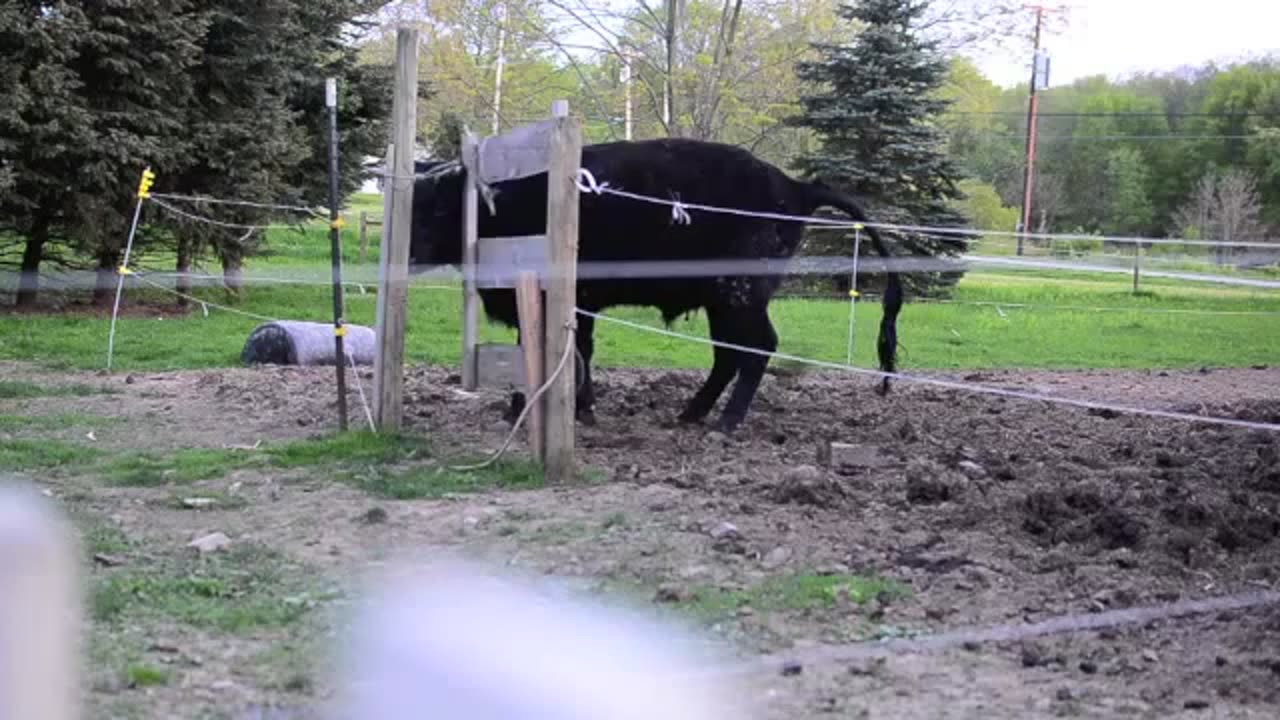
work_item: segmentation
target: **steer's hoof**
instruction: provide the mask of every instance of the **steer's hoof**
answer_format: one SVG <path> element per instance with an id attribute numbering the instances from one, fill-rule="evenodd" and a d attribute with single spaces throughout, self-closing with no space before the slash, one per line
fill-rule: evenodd
<path id="1" fill-rule="evenodd" d="M 733 435 L 741 423 L 741 419 L 734 419 L 721 417 L 713 426 L 714 431 L 728 437 Z"/>
<path id="2" fill-rule="evenodd" d="M 592 410 L 578 410 L 576 413 L 576 420 L 585 426 L 589 427 L 593 427 L 597 425 L 597 421 Z"/>

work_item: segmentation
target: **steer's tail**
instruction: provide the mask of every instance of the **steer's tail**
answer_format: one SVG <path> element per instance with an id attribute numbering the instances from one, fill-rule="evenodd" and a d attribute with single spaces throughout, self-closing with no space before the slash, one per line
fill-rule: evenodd
<path id="1" fill-rule="evenodd" d="M 903 303 L 903 291 L 898 273 L 889 266 L 886 270 L 886 286 L 882 301 L 883 310 L 877 346 L 881 369 L 887 372 L 896 372 L 896 351 L 897 347 L 896 320 Z M 865 212 L 853 198 L 820 182 L 809 184 L 810 195 L 818 206 L 831 206 L 847 214 L 859 222 L 870 222 Z M 865 225 L 863 229 L 869 235 L 879 255 L 891 262 L 892 258 L 877 229 Z M 879 389 L 880 394 L 887 394 L 890 384 L 889 377 L 884 377 Z"/>

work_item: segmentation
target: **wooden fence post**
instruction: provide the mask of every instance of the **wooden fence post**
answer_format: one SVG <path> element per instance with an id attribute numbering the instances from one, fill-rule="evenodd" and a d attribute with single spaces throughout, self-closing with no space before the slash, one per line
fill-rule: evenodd
<path id="1" fill-rule="evenodd" d="M 538 275 L 530 270 L 518 273 L 516 284 L 521 349 L 523 355 L 526 397 L 530 402 L 528 421 L 528 438 L 535 460 L 541 462 L 545 459 L 546 443 L 544 413 L 544 404 L 540 401 L 531 403 L 533 395 L 545 381 L 546 371 L 544 367 L 544 314 Z"/>
<path id="2" fill-rule="evenodd" d="M 390 178 L 390 213 L 383 218 L 383 253 L 385 269 L 377 298 L 381 312 L 375 365 L 376 409 L 375 421 L 381 430 L 396 432 L 401 428 L 403 413 L 403 385 L 404 339 L 407 305 L 407 284 L 409 248 L 411 227 L 414 167 L 413 156 L 416 129 L 418 37 L 416 28 L 402 27 L 397 29 L 395 82 L 393 108 L 394 168 Z"/>
<path id="3" fill-rule="evenodd" d="M 580 166 L 582 143 L 579 124 L 570 115 L 567 101 L 555 101 L 552 112 L 554 120 L 550 135 L 547 208 L 547 240 L 549 248 L 549 274 L 547 286 L 544 368 L 548 374 L 554 372 L 568 344 L 576 342 L 569 323 L 576 327 L 576 269 L 578 252 L 579 208 L 577 173 Z M 545 477 L 552 483 L 567 483 L 574 479 L 576 362 L 571 357 L 560 374 L 556 376 L 545 394 L 546 442 Z"/>
<path id="4" fill-rule="evenodd" d="M 368 212 L 361 210 L 360 215 L 359 244 L 359 262 L 364 263 L 367 258 L 368 236 Z"/>
<path id="5" fill-rule="evenodd" d="M 477 289 L 476 266 L 478 259 L 478 217 L 476 180 L 471 167 L 466 165 L 462 208 L 463 216 L 463 328 L 462 387 L 468 391 L 475 391 L 479 382 L 479 362 L 477 356 L 478 332 L 478 320 L 480 301 Z M 476 139 L 468 133 L 462 139 L 461 151 L 464 158 L 471 158 L 477 147 Z"/>
<path id="6" fill-rule="evenodd" d="M 1133 275 L 1133 293 L 1137 294 L 1139 290 L 1140 260 L 1141 254 L 1141 244 L 1135 241 L 1134 248 Z"/>

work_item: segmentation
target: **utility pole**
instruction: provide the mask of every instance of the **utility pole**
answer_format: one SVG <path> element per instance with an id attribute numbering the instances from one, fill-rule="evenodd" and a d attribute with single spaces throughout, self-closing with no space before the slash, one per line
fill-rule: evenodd
<path id="1" fill-rule="evenodd" d="M 628 142 L 633 139 L 633 102 L 632 55 L 630 47 L 624 46 L 622 51 L 623 67 L 622 71 L 625 93 L 625 114 L 624 137 Z"/>
<path id="2" fill-rule="evenodd" d="M 491 126 L 493 135 L 498 135 L 500 130 L 503 74 L 506 59 L 505 54 L 505 45 L 507 30 L 507 18 L 508 14 L 506 6 L 503 4 L 498 7 L 499 14 L 499 32 L 497 50 L 492 119 Z"/>
<path id="3" fill-rule="evenodd" d="M 1021 219 L 1021 230 L 1017 240 L 1016 255 L 1023 255 L 1025 234 L 1030 230 L 1031 206 L 1033 186 L 1038 97 L 1037 92 L 1039 85 L 1048 86 L 1048 56 L 1042 57 L 1040 47 L 1042 25 L 1044 13 L 1054 10 L 1040 5 L 1024 5 L 1029 9 L 1034 9 L 1036 13 L 1036 21 L 1034 35 L 1034 45 L 1027 120 L 1026 158 Z"/>

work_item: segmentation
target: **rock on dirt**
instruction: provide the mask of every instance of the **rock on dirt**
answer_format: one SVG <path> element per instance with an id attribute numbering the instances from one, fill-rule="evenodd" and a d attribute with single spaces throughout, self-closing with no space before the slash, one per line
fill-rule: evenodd
<path id="1" fill-rule="evenodd" d="M 200 554 L 207 554 L 220 551 L 228 547 L 231 543 L 230 537 L 221 532 L 215 532 L 198 538 L 188 543 L 188 547 L 195 548 Z"/>
<path id="2" fill-rule="evenodd" d="M 929 460 L 912 460 L 908 465 L 906 471 L 906 500 L 913 504 L 931 505 L 956 500 L 961 496 L 967 484 L 967 479 L 963 476 L 948 470 L 939 464 Z"/>
<path id="3" fill-rule="evenodd" d="M 795 504 L 822 507 L 833 507 L 838 505 L 847 497 L 843 487 L 829 478 L 818 468 L 811 465 L 800 465 L 786 471 L 778 484 L 772 487 L 768 494 L 771 501 L 780 504 Z"/>

